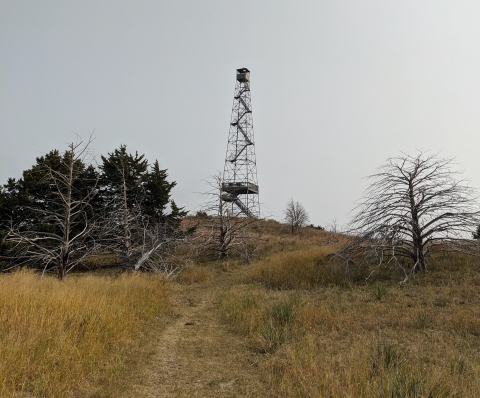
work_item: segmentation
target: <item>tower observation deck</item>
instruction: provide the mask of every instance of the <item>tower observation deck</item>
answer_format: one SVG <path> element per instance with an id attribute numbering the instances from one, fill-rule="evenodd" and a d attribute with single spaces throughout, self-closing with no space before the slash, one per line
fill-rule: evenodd
<path id="1" fill-rule="evenodd" d="M 236 69 L 236 82 L 225 162 L 221 188 L 222 192 L 221 197 L 231 214 L 258 218 L 260 214 L 259 201 L 259 188 L 257 178 L 252 109 L 250 89 L 250 71 L 246 68 Z"/>

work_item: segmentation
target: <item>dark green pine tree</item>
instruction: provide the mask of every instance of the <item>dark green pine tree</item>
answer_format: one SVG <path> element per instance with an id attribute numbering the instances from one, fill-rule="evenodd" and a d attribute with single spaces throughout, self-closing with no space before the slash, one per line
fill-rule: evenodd
<path id="1" fill-rule="evenodd" d="M 0 255 L 4 255 L 8 246 L 4 240 L 7 234 L 9 227 L 22 223 L 26 227 L 30 225 L 35 217 L 32 208 L 32 200 L 30 199 L 28 191 L 24 188 L 23 179 L 17 180 L 13 178 L 9 178 L 6 184 L 0 187 Z"/>
<path id="2" fill-rule="evenodd" d="M 143 202 L 145 193 L 145 175 L 148 170 L 148 161 L 144 159 L 144 155 L 139 155 L 137 151 L 134 156 L 128 153 L 126 145 L 122 145 L 116 149 L 106 157 L 101 155 L 102 163 L 99 167 L 101 172 L 100 179 L 100 195 L 104 205 L 108 205 L 117 196 L 126 193 L 126 200 L 129 208 L 134 208 Z"/>
<path id="3" fill-rule="evenodd" d="M 168 175 L 166 170 L 161 170 L 157 161 L 149 168 L 148 162 L 145 157 L 137 152 L 133 155 L 128 153 L 125 144 L 102 158 L 100 185 L 100 194 L 104 213 L 105 231 L 100 239 L 118 255 L 123 258 L 124 265 L 131 266 L 138 260 L 136 252 L 144 243 L 146 227 L 155 229 L 161 227 L 167 234 L 178 228 L 181 219 L 186 213 L 183 209 L 179 208 L 170 198 L 171 191 L 176 184 L 167 180 Z"/>
<path id="4" fill-rule="evenodd" d="M 21 210 L 24 205 L 28 202 L 28 198 L 25 192 L 21 192 L 19 182 L 15 179 L 9 178 L 6 184 L 2 187 L 0 187 L 0 231 L 6 231 L 6 230 L 10 224 L 15 224 L 19 222 L 24 218 Z"/>
<path id="5" fill-rule="evenodd" d="M 171 198 L 171 190 L 176 186 L 176 182 L 168 182 L 167 178 L 168 178 L 167 170 L 160 169 L 158 160 L 156 160 L 149 171 L 145 176 L 145 189 L 144 212 L 152 221 L 167 223 L 172 229 L 177 229 L 181 218 L 185 216 L 188 213 L 183 208 L 179 208 Z M 167 214 L 167 208 L 170 204 L 170 212 Z"/>
<path id="6" fill-rule="evenodd" d="M 8 208 L 8 197 L 6 192 L 4 188 L 0 186 L 0 257 L 5 253 L 6 248 L 4 240 L 7 233 L 8 224 L 9 222 L 8 218 L 10 212 Z"/>
<path id="7" fill-rule="evenodd" d="M 0 234 L 5 236 L 11 225 L 12 229 L 2 248 L 4 255 L 8 248 L 8 257 L 14 262 L 28 260 L 30 264 L 48 268 L 57 267 L 60 277 L 64 277 L 73 252 L 75 257 L 88 246 L 86 231 L 94 216 L 92 205 L 95 197 L 98 174 L 93 166 L 86 165 L 76 151 L 81 143 L 62 154 L 57 150 L 53 150 L 44 156 L 38 157 L 35 164 L 29 169 L 24 171 L 20 180 L 11 179 L 4 185 L 0 195 Z"/>
<path id="8" fill-rule="evenodd" d="M 0 203 L 0 222 L 3 228 L 6 224 L 22 225 L 22 229 L 34 231 L 53 231 L 59 226 L 52 222 L 51 217 L 46 217 L 46 212 L 58 212 L 62 205 L 58 192 L 66 188 L 60 185 L 55 185 L 52 175 L 56 177 L 67 174 L 65 166 L 68 161 L 69 152 L 67 150 L 62 156 L 58 150 L 52 150 L 44 156 L 38 157 L 35 164 L 29 169 L 25 170 L 19 180 L 10 179 L 3 187 Z M 73 166 L 75 177 L 72 194 L 74 199 L 84 198 L 94 187 L 98 178 L 98 174 L 93 166 L 87 165 L 78 159 Z M 79 223 L 76 228 L 83 229 L 83 224 Z M 88 216 L 94 216 L 91 211 Z"/>
<path id="9" fill-rule="evenodd" d="M 176 182 L 169 182 L 167 170 L 161 170 L 157 160 L 149 169 L 148 162 L 144 155 L 139 155 L 137 151 L 134 155 L 128 153 L 126 145 L 122 145 L 106 157 L 102 156 L 100 187 L 102 202 L 106 206 L 125 195 L 127 207 L 131 210 L 137 209 L 144 217 L 148 217 L 151 222 L 164 222 L 169 224 L 172 229 L 177 228 L 181 217 L 185 216 L 187 212 L 183 208 L 179 208 L 171 198 L 171 190 L 176 186 Z"/>

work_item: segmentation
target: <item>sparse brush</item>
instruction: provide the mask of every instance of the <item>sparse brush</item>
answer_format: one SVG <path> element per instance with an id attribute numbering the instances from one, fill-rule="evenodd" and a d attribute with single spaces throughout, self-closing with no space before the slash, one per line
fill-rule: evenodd
<path id="1" fill-rule="evenodd" d="M 298 296 L 292 296 L 290 295 L 279 301 L 275 302 L 268 308 L 266 308 L 266 312 L 263 316 L 263 323 L 260 328 L 261 340 L 260 339 L 261 346 L 260 350 L 264 352 L 273 352 L 287 341 L 292 333 L 291 330 L 294 324 L 297 308 L 299 304 Z"/>
<path id="2" fill-rule="evenodd" d="M 375 299 L 379 301 L 381 301 L 387 294 L 387 289 L 384 285 L 378 284 L 376 284 L 372 290 L 372 294 Z"/>
<path id="3" fill-rule="evenodd" d="M 247 334 L 252 338 L 254 349 L 260 352 L 269 353 L 273 352 L 288 340 L 292 333 L 292 329 L 298 309 L 301 304 L 297 295 L 287 294 L 282 294 L 281 299 L 274 301 L 269 304 L 266 300 L 266 295 L 264 291 L 258 291 L 246 293 L 241 293 L 235 290 L 232 290 L 222 295 L 220 299 L 220 307 L 224 319 L 234 325 L 235 329 Z"/>

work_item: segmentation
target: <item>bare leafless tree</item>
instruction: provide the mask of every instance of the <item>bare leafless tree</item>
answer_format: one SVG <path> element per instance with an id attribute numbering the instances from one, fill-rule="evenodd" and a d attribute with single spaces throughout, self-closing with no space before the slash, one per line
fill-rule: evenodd
<path id="1" fill-rule="evenodd" d="M 117 165 L 120 180 L 117 188 L 109 187 L 111 194 L 110 199 L 107 203 L 103 203 L 102 212 L 98 220 L 98 226 L 97 239 L 99 244 L 97 248 L 99 252 L 108 253 L 113 253 L 117 258 L 121 259 L 124 267 L 129 268 L 135 260 L 134 251 L 134 236 L 139 228 L 143 230 L 142 219 L 142 213 L 141 209 L 142 195 L 138 195 L 135 199 L 135 206 L 129 206 L 128 199 L 127 177 L 125 170 L 125 165 Z"/>
<path id="2" fill-rule="evenodd" d="M 97 254 L 112 254 L 117 258 L 122 259 L 122 265 L 124 269 L 138 270 L 142 269 L 164 274 L 168 276 L 178 273 L 189 259 L 179 259 L 174 256 L 175 248 L 180 244 L 186 242 L 187 236 L 183 231 L 173 228 L 166 222 L 152 219 L 142 212 L 144 195 L 138 193 L 133 206 L 129 205 L 125 169 L 120 167 L 118 171 L 122 180 L 109 203 L 105 203 L 102 213 L 97 222 Z"/>
<path id="3" fill-rule="evenodd" d="M 91 203 L 97 192 L 97 179 L 86 184 L 84 172 L 85 159 L 89 153 L 89 146 L 92 141 L 92 136 L 85 142 L 79 138 L 74 142 L 68 145 L 68 149 L 63 156 L 58 158 L 60 164 L 54 167 L 46 161 L 38 166 L 42 178 L 39 183 L 49 185 L 50 196 L 41 199 L 42 206 L 32 206 L 29 210 L 33 216 L 33 222 L 25 222 L 10 226 L 5 240 L 9 245 L 16 265 L 28 264 L 41 267 L 45 270 L 56 270 L 58 278 L 63 279 L 67 273 L 88 255 L 93 247 L 90 240 L 92 232 L 94 226 L 88 213 L 91 212 Z"/>
<path id="4" fill-rule="evenodd" d="M 200 246 L 200 251 L 204 254 L 208 254 L 223 259 L 228 258 L 230 254 L 235 253 L 248 261 L 252 258 L 257 245 L 250 228 L 259 219 L 251 217 L 245 217 L 241 208 L 232 211 L 232 206 L 226 206 L 222 196 L 222 178 L 220 173 L 211 177 L 206 182 L 210 189 L 206 192 L 200 195 L 206 200 L 200 212 L 210 217 L 204 219 L 202 227 L 203 233 Z"/>
<path id="5" fill-rule="evenodd" d="M 470 238 L 472 233 L 479 223 L 479 215 L 476 191 L 468 185 L 467 181 L 459 178 L 461 173 L 452 169 L 453 161 L 422 151 L 413 156 L 405 154 L 388 160 L 376 173 L 368 177 L 371 182 L 362 199 L 357 206 L 350 225 L 348 242 L 337 254 L 349 264 L 371 262 L 374 270 L 384 263 L 393 262 L 403 270 L 406 280 L 411 272 L 426 272 L 426 259 L 439 251 L 457 251 L 473 254 L 476 246 Z M 403 265 L 402 258 L 412 265 Z"/>
<path id="6" fill-rule="evenodd" d="M 167 224 L 161 223 L 156 223 L 152 225 L 144 225 L 139 231 L 142 235 L 134 239 L 133 254 L 135 261 L 133 264 L 133 270 L 143 269 L 157 273 L 161 273 L 167 276 L 175 275 L 188 265 L 191 260 L 187 257 L 180 257 L 176 255 L 176 248 L 188 242 L 188 237 L 182 230 L 171 230 Z"/>
<path id="7" fill-rule="evenodd" d="M 188 236 L 181 230 L 173 229 L 166 223 L 150 220 L 141 213 L 138 208 L 134 210 L 130 209 L 126 212 L 112 212 L 100 222 L 102 226 L 101 231 L 98 235 L 97 254 L 112 254 L 117 258 L 122 259 L 122 265 L 123 269 L 152 271 L 158 273 L 162 273 L 168 276 L 176 274 L 190 261 L 186 258 L 180 259 L 175 256 L 175 250 L 178 245 L 187 242 Z"/>
<path id="8" fill-rule="evenodd" d="M 342 235 L 342 231 L 338 224 L 337 218 L 333 218 L 326 226 L 326 230 L 330 232 L 325 237 L 325 244 L 331 244 L 338 243 Z"/>
<path id="9" fill-rule="evenodd" d="M 288 224 L 291 233 L 294 234 L 299 228 L 303 227 L 307 224 L 309 220 L 309 216 L 306 210 L 300 202 L 295 201 L 291 198 L 288 202 L 284 210 L 284 220 L 286 224 Z"/>

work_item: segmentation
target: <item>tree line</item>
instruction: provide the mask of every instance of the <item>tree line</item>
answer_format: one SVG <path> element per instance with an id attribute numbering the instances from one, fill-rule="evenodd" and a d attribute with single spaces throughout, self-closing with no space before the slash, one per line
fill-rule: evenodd
<path id="1" fill-rule="evenodd" d="M 64 278 L 68 271 L 92 255 L 113 254 L 127 268 L 169 267 L 156 257 L 159 248 L 163 249 L 182 239 L 183 235 L 179 229 L 180 219 L 187 214 L 184 209 L 177 206 L 170 193 L 177 183 L 168 181 L 167 169 L 160 169 L 158 160 L 150 164 L 144 155 L 128 153 L 126 145 L 121 145 L 112 152 L 102 157 L 98 165 L 93 164 L 90 154 L 91 137 L 87 142 L 80 139 L 71 143 L 63 153 L 56 149 L 38 158 L 33 166 L 24 171 L 20 179 L 10 178 L 0 189 L 0 252 L 4 269 L 26 264 L 47 271 L 55 271 L 59 278 Z"/>
<path id="2" fill-rule="evenodd" d="M 76 266 L 95 256 L 109 256 L 126 269 L 146 269 L 171 274 L 180 269 L 168 260 L 169 254 L 193 232 L 180 230 L 180 222 L 188 213 L 177 205 L 170 195 L 177 182 L 168 181 L 167 169 L 160 169 L 158 161 L 151 163 L 142 155 L 129 153 L 125 145 L 121 145 L 96 164 L 90 159 L 91 138 L 85 142 L 80 139 L 71 143 L 63 153 L 55 149 L 37 158 L 35 164 L 18 179 L 10 178 L 0 189 L 0 267 L 7 270 L 23 264 L 56 274 L 61 279 Z M 419 150 L 415 155 L 404 154 L 390 159 L 369 178 L 371 183 L 358 203 L 348 227 L 342 234 L 343 243 L 334 256 L 345 264 L 347 272 L 353 267 L 368 265 L 374 271 L 382 265 L 389 264 L 401 269 L 407 279 L 411 273 L 425 272 L 428 259 L 438 251 L 459 252 L 471 255 L 479 255 L 480 214 L 476 191 L 452 168 L 453 160 Z M 196 252 L 224 259 L 233 252 L 249 261 L 256 249 L 256 242 L 250 228 L 257 220 L 226 211 L 222 205 L 221 174 L 207 182 L 211 189 L 204 194 L 203 214 L 211 216 L 203 222 L 203 232 L 198 234 Z M 301 203 L 290 198 L 284 211 L 284 220 L 292 234 L 307 225 L 310 217 Z"/>

